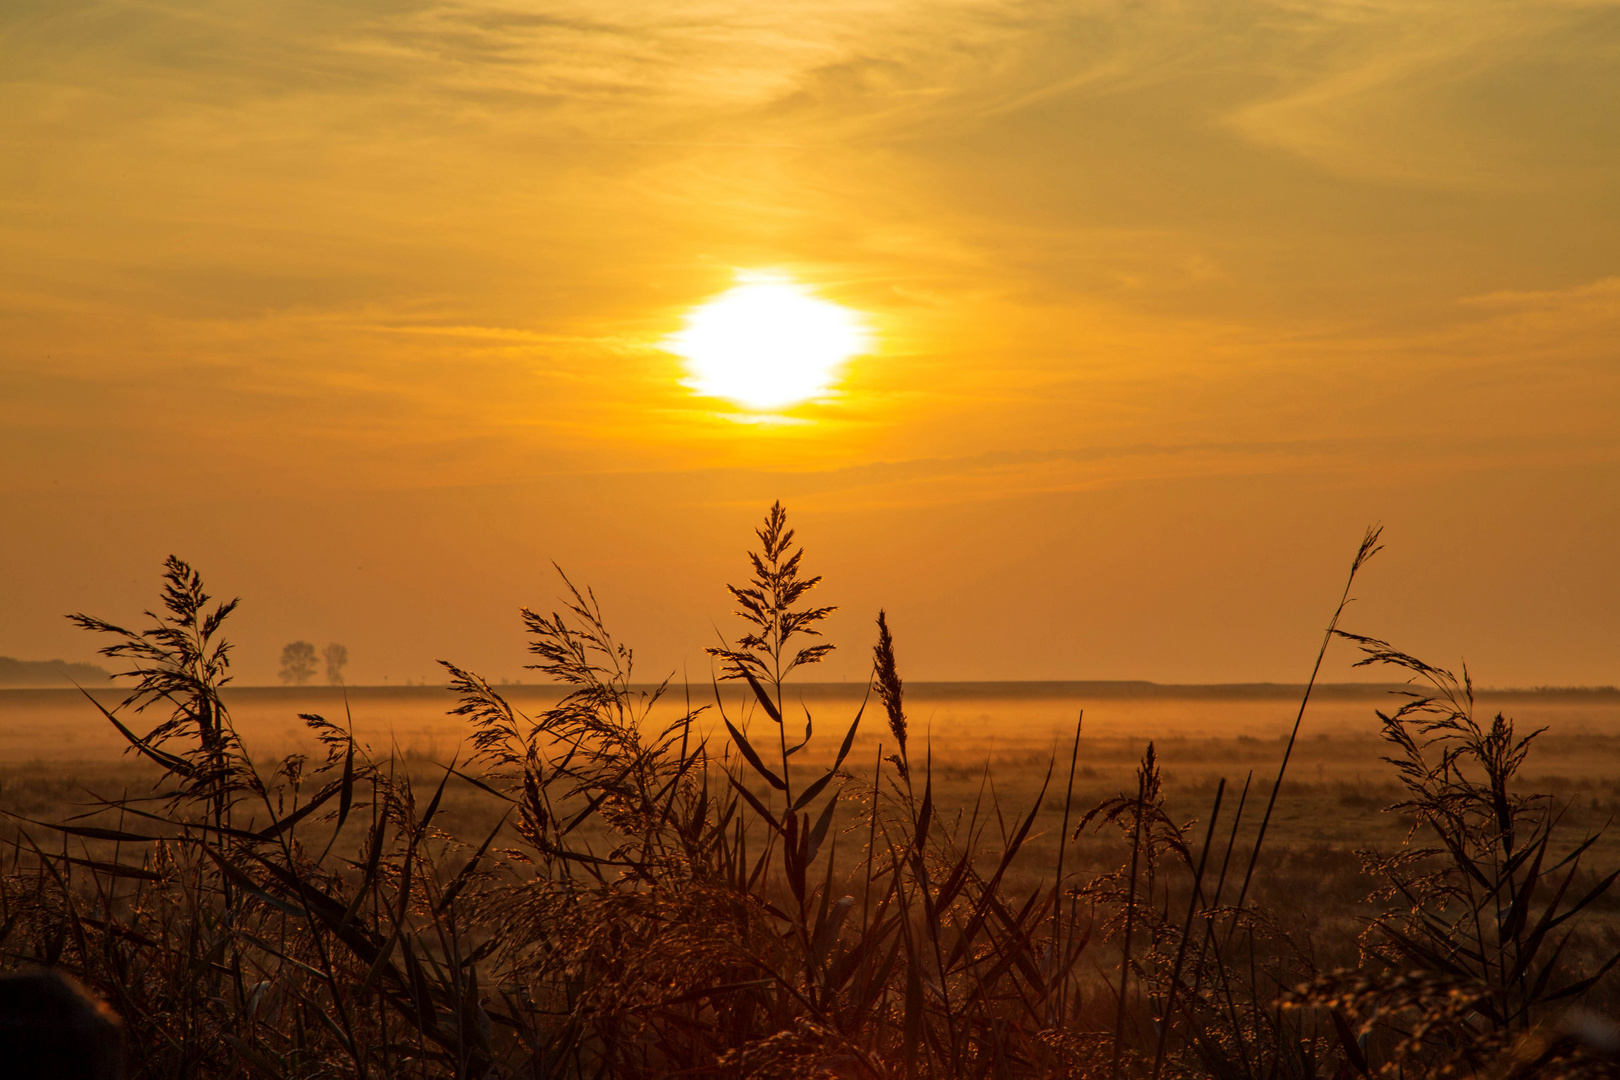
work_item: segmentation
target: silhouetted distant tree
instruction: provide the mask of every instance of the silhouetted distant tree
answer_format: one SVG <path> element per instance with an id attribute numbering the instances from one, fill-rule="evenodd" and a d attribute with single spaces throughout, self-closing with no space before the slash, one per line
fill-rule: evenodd
<path id="1" fill-rule="evenodd" d="M 282 652 L 280 678 L 283 683 L 301 686 L 306 684 L 315 673 L 317 666 L 316 650 L 312 644 L 304 641 L 296 641 L 285 646 Z"/>
<path id="2" fill-rule="evenodd" d="M 326 677 L 329 685 L 342 685 L 343 681 L 342 670 L 347 663 L 348 657 L 346 646 L 338 643 L 328 643 L 323 652 L 326 669 Z"/>

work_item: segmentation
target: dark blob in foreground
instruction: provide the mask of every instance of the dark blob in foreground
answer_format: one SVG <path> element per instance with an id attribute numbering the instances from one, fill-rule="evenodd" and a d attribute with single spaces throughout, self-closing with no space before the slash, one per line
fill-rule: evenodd
<path id="1" fill-rule="evenodd" d="M 78 983 L 51 970 L 0 977 L 0 1063 L 8 1080 L 121 1080 L 125 1076 L 122 1023 L 109 1008 L 89 995 Z"/>

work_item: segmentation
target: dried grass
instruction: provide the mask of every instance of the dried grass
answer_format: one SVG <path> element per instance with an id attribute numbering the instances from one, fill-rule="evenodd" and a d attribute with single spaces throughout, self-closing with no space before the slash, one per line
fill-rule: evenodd
<path id="1" fill-rule="evenodd" d="M 1356 1075 L 1591 1076 L 1612 1068 L 1609 1026 L 1566 1007 L 1591 997 L 1620 957 L 1579 926 L 1616 880 L 1582 867 L 1591 839 L 1560 849 L 1554 800 L 1522 792 L 1518 778 L 1536 735 L 1473 720 L 1471 685 L 1372 639 L 1341 633 L 1335 611 L 1323 643 L 1345 636 L 1424 686 L 1382 722 L 1413 833 L 1404 848 L 1366 856 L 1376 883 L 1360 972 L 1319 970 L 1313 924 L 1269 905 L 1283 869 L 1263 847 L 1311 694 L 1307 689 L 1252 840 L 1244 840 L 1252 776 L 1233 797 L 1222 780 L 1202 821 L 1173 819 L 1151 743 L 1132 787 L 1070 821 L 1076 775 L 1090 775 L 1078 724 L 1067 770 L 1061 832 L 1051 868 L 1020 866 L 1058 764 L 1051 760 L 1033 805 L 1013 811 L 990 793 L 951 821 L 937 810 L 930 750 L 913 757 L 894 637 L 879 613 L 872 680 L 891 752 L 862 777 L 846 766 L 866 706 L 837 723 L 837 751 L 805 765 L 816 722 L 784 716 L 783 681 L 828 654 L 802 554 L 778 504 L 758 531 L 747 585 L 730 588 L 746 631 L 714 649 L 718 678 L 746 683 L 751 707 L 681 704 L 672 723 L 652 719 L 671 688 L 637 689 L 631 651 L 612 637 L 594 595 L 569 583 L 561 612 L 522 612 L 538 671 L 569 690 L 556 706 L 528 716 L 472 671 L 445 665 L 474 740 L 472 760 L 442 765 L 431 793 L 417 790 L 400 758 L 374 759 L 342 723 L 303 717 L 320 753 L 260 766 L 237 735 L 219 692 L 230 676 L 221 629 L 235 602 L 211 607 L 199 575 L 177 559 L 166 565 L 163 609 L 142 632 L 77 615 L 84 628 L 113 636 L 105 654 L 127 662 L 136 689 L 105 717 L 163 777 L 149 794 L 104 799 L 69 820 L 13 819 L 0 885 L 0 959 L 69 970 L 105 997 L 128 1022 L 136 1077 L 803 1077 L 1338 1077 Z M 498 804 L 505 816 L 487 836 L 455 837 L 436 823 L 450 786 Z M 1083 833 L 1115 837 L 1115 869 L 1068 852 Z M 698 719 L 712 707 L 728 738 L 715 744 Z M 131 719 L 154 707 L 168 714 L 141 735 Z M 1378 550 L 1371 531 L 1354 559 L 1351 576 Z"/>

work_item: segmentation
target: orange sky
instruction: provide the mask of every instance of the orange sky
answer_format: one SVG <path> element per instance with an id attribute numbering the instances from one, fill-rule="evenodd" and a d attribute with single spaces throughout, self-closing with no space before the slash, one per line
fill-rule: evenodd
<path id="1" fill-rule="evenodd" d="M 738 574 L 748 527 L 777 496 L 787 503 L 840 612 L 833 677 L 861 677 L 877 606 L 889 608 L 911 678 L 1301 679 L 1363 526 L 1383 521 L 1389 549 L 1368 570 L 1351 623 L 1499 684 L 1620 683 L 1620 4 L 1609 2 L 1117 2 L 834 0 L 777 5 L 724 2 L 92 2 L 15 0 L 0 9 L 0 655 L 87 658 L 92 645 L 59 616 L 74 609 L 123 620 L 153 600 L 161 558 L 175 551 L 244 603 L 234 630 L 242 681 L 269 682 L 285 641 L 346 642 L 354 681 L 423 679 L 442 656 L 509 678 L 521 674 L 517 606 L 553 601 L 552 559 L 595 588 L 649 675 L 708 672 L 700 649 L 729 624 L 722 582 Z M 655 345 L 741 269 L 777 269 L 868 315 L 880 348 L 851 364 L 837 397 L 793 410 L 794 424 L 753 424 L 682 387 L 680 361 Z"/>

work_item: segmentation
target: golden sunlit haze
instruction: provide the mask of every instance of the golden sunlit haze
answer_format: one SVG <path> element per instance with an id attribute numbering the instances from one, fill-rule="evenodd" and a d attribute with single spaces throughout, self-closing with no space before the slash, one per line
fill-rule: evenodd
<path id="1" fill-rule="evenodd" d="M 685 384 L 699 394 L 722 398 L 752 410 L 773 410 L 825 395 L 833 386 L 845 361 L 869 349 L 869 335 L 856 315 L 839 305 L 817 298 L 810 290 L 780 275 L 739 272 L 737 285 L 689 313 L 683 329 L 669 338 L 664 348 L 685 358 L 689 376 Z"/>
<path id="2" fill-rule="evenodd" d="M 1304 679 L 1362 530 L 1382 521 L 1386 550 L 1362 575 L 1346 624 L 1493 685 L 1620 683 L 1620 130 L 1616 100 L 1620 7 L 1612 0 L 1093 0 L 813 0 L 779 5 L 730 0 L 6 0 L 0 27 L 0 657 L 93 659 L 65 612 L 138 620 L 171 552 L 197 564 L 217 594 L 244 598 L 231 629 L 239 683 L 273 682 L 286 642 L 345 643 L 353 683 L 438 679 L 443 657 L 498 679 L 527 677 L 519 605 L 549 611 L 560 591 L 553 560 L 596 595 L 645 676 L 709 681 L 707 647 L 735 629 L 729 594 L 764 509 L 786 503 L 839 648 L 815 677 L 864 679 L 881 606 L 907 679 L 1138 678 L 1190 682 Z"/>

